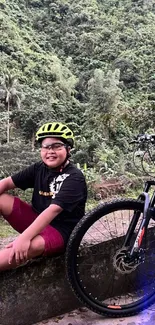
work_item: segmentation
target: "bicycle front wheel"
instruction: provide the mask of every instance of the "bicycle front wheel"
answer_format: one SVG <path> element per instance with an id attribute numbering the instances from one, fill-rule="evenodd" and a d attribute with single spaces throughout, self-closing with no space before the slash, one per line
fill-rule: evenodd
<path id="1" fill-rule="evenodd" d="M 155 149 L 153 144 L 152 146 L 150 146 L 146 152 L 144 152 L 142 159 L 142 168 L 144 172 L 148 175 L 152 177 L 155 177 Z"/>
<path id="2" fill-rule="evenodd" d="M 147 236 L 143 241 L 141 249 L 129 264 L 126 260 L 127 253 L 134 240 L 142 218 L 144 203 L 132 200 L 121 200 L 104 204 L 99 206 L 83 218 L 74 229 L 68 244 L 66 254 L 66 265 L 68 278 L 72 288 L 76 295 L 83 304 L 97 313 L 113 317 L 128 316 L 135 314 L 146 308 L 154 302 L 155 298 L 155 257 L 154 222 L 150 221 L 147 232 Z M 125 248 L 124 244 L 125 236 L 134 214 L 137 219 L 137 223 L 130 239 L 129 246 Z"/>

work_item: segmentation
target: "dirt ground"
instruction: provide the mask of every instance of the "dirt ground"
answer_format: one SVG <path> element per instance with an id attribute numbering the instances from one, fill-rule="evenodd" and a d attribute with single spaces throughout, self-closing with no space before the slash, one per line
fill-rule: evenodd
<path id="1" fill-rule="evenodd" d="M 142 325 L 140 324 L 147 325 L 154 325 L 155 323 L 155 305 L 137 315 L 128 317 L 110 318 L 109 318 L 96 314 L 89 310 L 83 307 L 66 314 L 62 315 L 34 324 L 35 325 L 57 325 L 55 324 L 62 325 L 114 325 Z"/>
<path id="2" fill-rule="evenodd" d="M 110 197 L 124 193 L 125 193 L 125 181 L 116 178 L 112 178 L 108 180 L 102 178 L 100 183 L 92 185 L 95 193 L 95 198 L 98 200 L 104 199 Z"/>

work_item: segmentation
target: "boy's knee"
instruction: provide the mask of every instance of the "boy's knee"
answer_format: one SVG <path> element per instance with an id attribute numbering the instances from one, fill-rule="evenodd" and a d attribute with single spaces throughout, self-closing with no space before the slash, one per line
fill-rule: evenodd
<path id="1" fill-rule="evenodd" d="M 38 235 L 32 239 L 28 255 L 28 258 L 32 258 L 36 256 L 38 256 L 44 253 L 45 249 L 45 241 L 42 236 Z"/>
<path id="2" fill-rule="evenodd" d="M 4 193 L 0 195 L 0 211 L 2 215 L 8 215 L 12 212 L 14 201 L 14 197 L 8 194 Z"/>

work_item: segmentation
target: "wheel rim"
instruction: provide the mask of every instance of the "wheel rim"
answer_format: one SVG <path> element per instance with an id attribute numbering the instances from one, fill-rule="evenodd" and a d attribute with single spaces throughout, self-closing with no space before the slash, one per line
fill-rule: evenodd
<path id="1" fill-rule="evenodd" d="M 116 258 L 116 252 L 122 247 L 124 240 L 123 234 L 126 232 L 133 213 L 133 209 L 129 210 L 125 209 L 112 212 L 99 220 L 92 225 L 92 227 L 86 226 L 87 230 L 84 235 L 79 233 L 78 241 L 80 244 L 78 248 L 73 252 L 75 253 L 73 261 L 74 267 L 74 284 L 76 281 L 76 286 L 85 302 L 94 304 L 98 306 L 98 308 L 115 310 L 131 308 L 142 303 L 154 294 L 155 288 L 154 290 L 155 269 L 152 264 L 155 264 L 154 248 L 150 249 L 150 247 L 144 250 L 145 258 L 144 263 L 140 263 L 132 272 L 121 274 L 116 267 L 114 261 Z M 154 223 L 151 223 L 149 233 L 154 225 Z M 101 237 L 105 239 L 105 240 L 101 242 Z M 139 224 L 138 222 L 136 229 L 138 229 Z M 90 241 L 88 246 L 88 236 Z M 109 252 L 106 247 L 110 248 Z M 95 259 L 98 263 L 94 263 Z M 74 287 L 75 292 L 77 288 Z M 97 237 L 97 243 L 95 243 Z M 151 244 L 153 246 L 153 240 Z M 78 247 L 78 243 L 75 246 Z"/>
<path id="2" fill-rule="evenodd" d="M 144 153 L 142 160 L 142 166 L 143 170 L 145 173 L 146 174 L 152 177 L 154 177 L 155 175 L 155 154 L 154 145 L 152 150 L 152 148 L 151 148 L 147 151 Z"/>

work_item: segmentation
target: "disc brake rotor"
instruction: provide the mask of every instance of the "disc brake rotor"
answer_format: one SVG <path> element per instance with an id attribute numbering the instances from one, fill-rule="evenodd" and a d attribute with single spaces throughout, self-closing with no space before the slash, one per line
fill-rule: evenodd
<path id="1" fill-rule="evenodd" d="M 142 250 L 139 252 L 135 253 L 134 257 L 131 258 L 129 255 L 127 248 L 122 248 L 118 250 L 113 258 L 113 265 L 114 267 L 119 273 L 124 274 L 130 273 L 132 272 L 143 262 L 144 258 L 143 254 L 143 250 Z"/>

